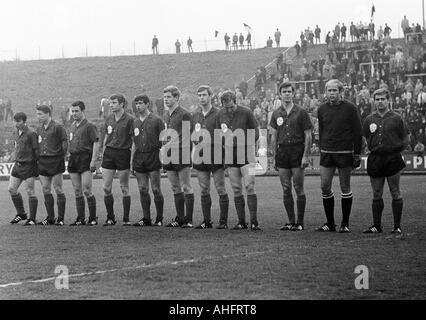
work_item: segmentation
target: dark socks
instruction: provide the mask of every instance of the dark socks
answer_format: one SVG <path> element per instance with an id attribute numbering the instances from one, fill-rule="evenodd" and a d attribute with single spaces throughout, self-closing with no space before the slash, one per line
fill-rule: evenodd
<path id="1" fill-rule="evenodd" d="M 206 194 L 208 195 L 202 195 L 201 198 L 201 205 L 203 216 L 204 222 L 210 222 L 211 220 L 211 207 L 212 203 L 210 194 Z"/>
<path id="2" fill-rule="evenodd" d="M 85 200 L 83 196 L 79 197 L 77 197 L 75 198 L 76 202 L 77 218 L 77 220 L 82 221 L 86 220 L 85 219 Z"/>
<path id="3" fill-rule="evenodd" d="M 351 212 L 353 197 L 352 193 L 350 193 L 348 194 L 342 195 L 341 204 L 342 210 L 342 214 L 343 218 L 342 221 L 342 225 L 349 226 L 349 219 Z"/>
<path id="4" fill-rule="evenodd" d="M 188 223 L 192 223 L 193 219 L 194 200 L 194 194 L 186 194 L 185 196 L 184 194 L 185 209 L 186 207 L 185 222 Z"/>
<path id="5" fill-rule="evenodd" d="M 148 192 L 140 192 L 140 200 L 143 212 L 143 216 L 144 220 L 149 221 L 151 220 L 151 216 L 150 211 L 151 200 L 150 196 Z"/>
<path id="6" fill-rule="evenodd" d="M 177 221 L 179 224 L 183 224 L 184 223 L 185 213 L 185 200 L 184 193 L 182 192 L 174 195 L 174 199 L 177 216 Z"/>
<path id="7" fill-rule="evenodd" d="M 87 198 L 87 202 L 89 211 L 89 221 L 93 221 L 96 220 L 96 199 L 94 195 L 91 195 L 93 196 Z"/>
<path id="8" fill-rule="evenodd" d="M 104 201 L 107 213 L 107 219 L 110 219 L 115 221 L 114 208 L 114 199 L 112 194 L 110 195 L 108 195 L 104 196 Z"/>
<path id="9" fill-rule="evenodd" d="M 229 202 L 229 198 L 227 194 L 223 195 L 220 195 L 219 200 L 220 212 L 220 216 L 219 223 L 222 224 L 226 224 L 228 219 Z"/>
<path id="10" fill-rule="evenodd" d="M 304 219 L 306 204 L 306 196 L 304 195 L 297 197 L 297 223 L 303 226 L 304 224 Z"/>
<path id="11" fill-rule="evenodd" d="M 257 216 L 257 195 L 255 194 L 249 194 L 251 195 L 247 195 L 247 202 L 250 216 L 250 220 L 251 224 L 258 225 Z"/>
<path id="12" fill-rule="evenodd" d="M 288 216 L 289 222 L 290 224 L 294 224 L 295 222 L 294 202 L 294 201 L 291 192 L 288 194 L 283 195 L 283 200 L 284 206 Z"/>
<path id="13" fill-rule="evenodd" d="M 24 205 L 22 197 L 20 193 L 15 194 L 17 195 L 11 195 L 11 198 L 14 205 L 16 209 L 17 214 L 20 216 L 25 216 L 25 212 Z"/>
<path id="14" fill-rule="evenodd" d="M 54 206 L 54 199 L 52 194 L 45 194 L 44 197 L 45 201 L 44 201 L 47 213 L 47 215 L 49 222 L 53 222 L 55 221 Z"/>
<path id="15" fill-rule="evenodd" d="M 64 221 L 65 212 L 66 204 L 66 198 L 65 194 L 57 194 L 57 198 L 58 216 L 58 221 Z"/>
<path id="16" fill-rule="evenodd" d="M 382 214 L 384 207 L 384 203 L 383 199 L 379 199 L 377 200 L 373 200 L 372 204 L 373 222 L 374 226 L 379 227 L 381 227 L 381 222 Z"/>
<path id="17" fill-rule="evenodd" d="M 164 202 L 164 198 L 162 194 L 154 194 L 154 201 L 156 209 L 156 215 L 157 213 L 156 221 L 162 221 L 163 219 L 163 212 Z"/>
<path id="18" fill-rule="evenodd" d="M 29 212 L 30 214 L 29 219 L 33 220 L 34 222 L 36 219 L 36 217 L 38 205 L 38 201 L 37 197 L 29 197 Z"/>
<path id="19" fill-rule="evenodd" d="M 245 213 L 245 204 L 244 197 L 242 194 L 241 196 L 235 197 L 234 198 L 235 206 L 237 213 L 238 219 L 240 224 L 244 225 L 246 224 Z"/>
<path id="20" fill-rule="evenodd" d="M 128 222 L 129 221 L 129 217 L 131 204 L 131 196 L 123 196 L 122 200 L 123 208 L 123 220 L 124 222 Z"/>
<path id="21" fill-rule="evenodd" d="M 334 196 L 332 192 L 331 194 L 327 195 L 323 195 L 323 205 L 327 220 L 327 222 L 329 225 L 334 227 L 335 223 L 334 218 Z"/>
<path id="22" fill-rule="evenodd" d="M 401 220 L 403 205 L 403 199 L 400 199 L 396 200 L 392 200 L 392 208 L 394 219 L 394 228 L 400 228 L 401 226 Z"/>

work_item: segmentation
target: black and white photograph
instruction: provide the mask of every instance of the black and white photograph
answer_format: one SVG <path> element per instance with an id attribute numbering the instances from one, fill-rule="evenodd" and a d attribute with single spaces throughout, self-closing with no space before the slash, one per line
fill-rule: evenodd
<path id="1" fill-rule="evenodd" d="M 334 0 L 289 2 L 281 0 L 149 1 L 123 0 L 1 0 L 0 31 L 0 300 L 81 300 L 156 301 L 159 315 L 170 319 L 259 318 L 267 313 L 265 301 L 334 300 L 424 300 L 426 296 L 426 107 L 426 37 L 424 0 Z"/>

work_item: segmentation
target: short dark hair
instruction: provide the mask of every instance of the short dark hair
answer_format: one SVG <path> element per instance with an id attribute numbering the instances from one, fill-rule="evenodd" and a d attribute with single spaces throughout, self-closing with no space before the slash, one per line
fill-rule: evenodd
<path id="1" fill-rule="evenodd" d="M 73 107 L 79 107 L 81 111 L 84 111 L 85 109 L 85 105 L 83 101 L 81 101 L 79 100 L 74 102 L 70 105 Z"/>
<path id="2" fill-rule="evenodd" d="M 163 93 L 167 93 L 170 92 L 174 98 L 180 98 L 180 92 L 178 88 L 175 86 L 171 85 L 164 88 Z"/>
<path id="3" fill-rule="evenodd" d="M 231 101 L 232 100 L 235 104 L 236 102 L 236 96 L 234 92 L 230 90 L 226 90 L 221 96 L 221 101 L 222 105 L 223 105 Z"/>
<path id="4" fill-rule="evenodd" d="M 210 86 L 206 85 L 202 85 L 198 87 L 197 92 L 198 93 L 203 91 L 207 91 L 208 95 L 211 96 L 212 96 L 213 92 Z"/>
<path id="5" fill-rule="evenodd" d="M 127 106 L 127 102 L 125 98 L 122 94 L 114 94 L 110 96 L 109 100 L 116 100 L 120 103 L 118 104 L 123 104 L 123 107 L 126 107 Z"/>
<path id="6" fill-rule="evenodd" d="M 150 100 L 148 96 L 146 95 L 137 95 L 134 99 L 135 104 L 137 101 L 141 101 L 145 104 L 149 104 Z"/>
<path id="7" fill-rule="evenodd" d="M 279 86 L 278 93 L 281 94 L 281 90 L 284 88 L 286 88 L 291 87 L 293 94 L 295 91 L 294 86 L 289 82 L 284 82 Z"/>
<path id="8" fill-rule="evenodd" d="M 36 110 L 37 110 L 42 112 L 46 114 L 48 113 L 50 115 L 52 114 L 52 110 L 51 109 L 48 105 L 43 104 L 38 106 L 37 105 Z"/>
<path id="9" fill-rule="evenodd" d="M 18 112 L 14 114 L 13 119 L 18 122 L 22 120 L 24 122 L 26 122 L 27 118 L 26 114 L 23 112 Z"/>
<path id="10" fill-rule="evenodd" d="M 386 95 L 386 97 L 389 101 L 390 97 L 390 93 L 389 90 L 388 90 L 384 88 L 380 88 L 380 89 L 374 91 L 373 95 L 373 99 L 375 99 L 375 96 L 378 95 Z"/>

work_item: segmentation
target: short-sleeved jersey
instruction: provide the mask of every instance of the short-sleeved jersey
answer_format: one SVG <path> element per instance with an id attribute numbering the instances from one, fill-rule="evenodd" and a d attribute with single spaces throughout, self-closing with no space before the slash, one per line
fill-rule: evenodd
<path id="1" fill-rule="evenodd" d="M 133 141 L 135 145 L 136 152 L 140 152 L 145 153 L 158 151 L 161 147 L 160 134 L 165 128 L 164 123 L 161 118 L 157 116 L 152 113 L 150 113 L 143 121 L 139 118 L 135 119 L 132 126 L 132 131 Z"/>
<path id="2" fill-rule="evenodd" d="M 200 133 L 201 137 L 196 141 L 193 141 L 196 145 L 204 139 L 204 134 L 208 133 L 210 137 L 211 149 L 211 160 L 210 164 L 214 164 L 214 157 L 215 145 L 216 143 L 220 149 L 221 147 L 221 141 L 215 141 L 215 137 L 214 132 L 216 128 L 216 117 L 219 111 L 218 108 L 212 106 L 210 110 L 204 115 L 201 109 L 192 115 L 194 126 L 194 133 Z M 205 129 L 207 131 L 201 131 Z M 195 164 L 194 167 L 195 169 Z"/>
<path id="3" fill-rule="evenodd" d="M 26 126 L 21 132 L 16 131 L 14 134 L 15 148 L 15 162 L 35 162 L 38 157 L 38 150 L 39 150 L 37 133 L 32 130 Z"/>
<path id="4" fill-rule="evenodd" d="M 389 111 L 382 116 L 376 111 L 366 118 L 363 124 L 363 135 L 365 136 L 370 152 L 374 154 L 383 154 L 401 152 L 404 148 L 404 140 L 406 140 L 408 133 L 408 128 L 400 115 L 392 111 Z"/>
<path id="5" fill-rule="evenodd" d="M 48 125 L 47 128 L 43 125 L 39 126 L 37 129 L 39 148 L 39 156 L 65 156 L 68 148 L 68 139 L 66 131 L 64 127 L 53 120 L 51 120 Z"/>
<path id="6" fill-rule="evenodd" d="M 83 119 L 79 124 L 75 120 L 71 125 L 69 138 L 70 142 L 70 154 L 85 153 L 93 153 L 93 144 L 99 140 L 98 130 L 94 124 L 89 122 L 87 119 Z"/>
<path id="7" fill-rule="evenodd" d="M 216 129 L 220 129 L 226 135 L 229 129 L 234 133 L 235 133 L 237 129 L 241 129 L 245 133 L 245 140 L 242 146 L 239 142 L 236 136 L 234 136 L 232 145 L 233 149 L 233 159 L 237 159 L 238 150 L 244 147 L 244 154 L 247 158 L 247 151 L 249 147 L 254 152 L 255 144 L 259 137 L 259 131 L 258 124 L 252 111 L 248 107 L 237 106 L 236 110 L 232 112 L 229 112 L 224 108 L 219 111 L 216 117 Z M 225 137 L 225 151 L 229 147 L 226 142 L 227 140 Z M 249 130 L 254 130 L 254 133 L 249 133 Z M 252 141 L 251 137 L 254 137 L 254 141 Z M 242 159 L 238 159 L 242 162 Z"/>
<path id="8" fill-rule="evenodd" d="M 190 129 L 190 133 L 194 132 L 193 131 L 193 125 L 192 118 L 191 114 L 180 106 L 177 106 L 169 116 L 167 122 L 167 129 L 171 129 L 175 130 L 179 137 L 179 145 L 182 146 L 182 137 L 183 139 L 182 132 L 183 126 L 185 122 L 188 124 Z M 186 137 L 189 138 L 191 137 Z"/>
<path id="9" fill-rule="evenodd" d="M 277 130 L 277 145 L 285 145 L 304 144 L 305 140 L 305 131 L 313 128 L 310 118 L 307 112 L 303 109 L 298 106 L 294 105 L 291 110 L 289 114 L 288 114 L 283 106 L 274 111 L 270 121 L 270 125 L 273 129 Z"/>
<path id="10" fill-rule="evenodd" d="M 126 112 L 125 111 L 118 121 L 116 121 L 114 113 L 106 118 L 104 127 L 106 138 L 105 147 L 113 148 L 114 149 L 127 150 L 131 149 L 132 143 L 132 133 L 133 122 L 135 119 L 133 116 Z"/>
<path id="11" fill-rule="evenodd" d="M 203 114 L 202 110 L 200 110 L 193 114 L 192 119 L 192 120 L 194 124 L 194 129 L 197 133 L 200 129 L 204 129 L 208 131 L 210 133 L 212 145 L 214 142 L 214 131 L 216 128 L 216 117 L 219 111 L 219 109 L 215 107 L 212 107 L 206 115 Z"/>

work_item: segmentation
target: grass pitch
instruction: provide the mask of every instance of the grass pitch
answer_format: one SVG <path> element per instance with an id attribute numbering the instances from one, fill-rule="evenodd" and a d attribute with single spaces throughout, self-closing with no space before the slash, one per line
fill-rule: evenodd
<path id="1" fill-rule="evenodd" d="M 322 206 L 319 176 L 306 177 L 305 187 L 308 201 L 305 222 L 305 231 L 299 233 L 279 231 L 280 227 L 287 221 L 282 202 L 282 192 L 278 177 L 258 177 L 256 181 L 258 200 L 258 216 L 262 232 L 244 231 L 125 227 L 121 226 L 121 199 L 118 182 L 114 180 L 115 210 L 119 223 L 112 227 L 95 226 L 69 227 L 43 226 L 27 227 L 9 224 L 15 213 L 7 191 L 7 181 L 0 182 L 0 298 L 5 299 L 425 299 L 426 295 L 425 207 L 426 180 L 424 176 L 402 176 L 401 183 L 404 199 L 403 228 L 405 235 L 399 237 L 388 234 L 392 227 L 391 203 L 387 188 L 385 192 L 385 208 L 383 216 L 384 234 L 366 236 L 361 232 L 371 225 L 371 194 L 368 176 L 352 177 L 354 200 L 350 234 L 321 234 L 312 231 L 325 221 Z M 165 201 L 164 213 L 166 223 L 175 216 L 173 199 L 167 179 L 161 179 Z M 70 275 L 68 291 L 55 289 L 55 268 L 59 265 L 66 265 Z M 76 219 L 75 204 L 70 180 L 66 180 L 63 187 L 67 196 L 66 225 Z M 353 272 L 357 265 L 365 265 L 369 271 L 369 290 L 356 290 L 354 282 L 358 275 Z M 135 178 L 131 180 L 132 201 L 131 220 L 136 222 L 142 216 Z M 102 180 L 94 180 L 94 192 L 97 198 L 99 223 L 104 223 L 106 213 L 103 202 Z M 195 225 L 202 221 L 198 183 L 193 179 L 196 198 L 194 214 Z M 218 198 L 212 185 L 212 215 L 216 226 L 218 218 Z M 231 189 L 227 182 L 230 199 L 229 226 L 237 222 Z M 341 220 L 339 189 L 336 176 L 334 183 L 336 198 L 336 222 Z M 36 190 L 39 200 L 38 221 L 46 216 L 39 183 Z M 150 211 L 155 217 L 155 208 Z"/>

